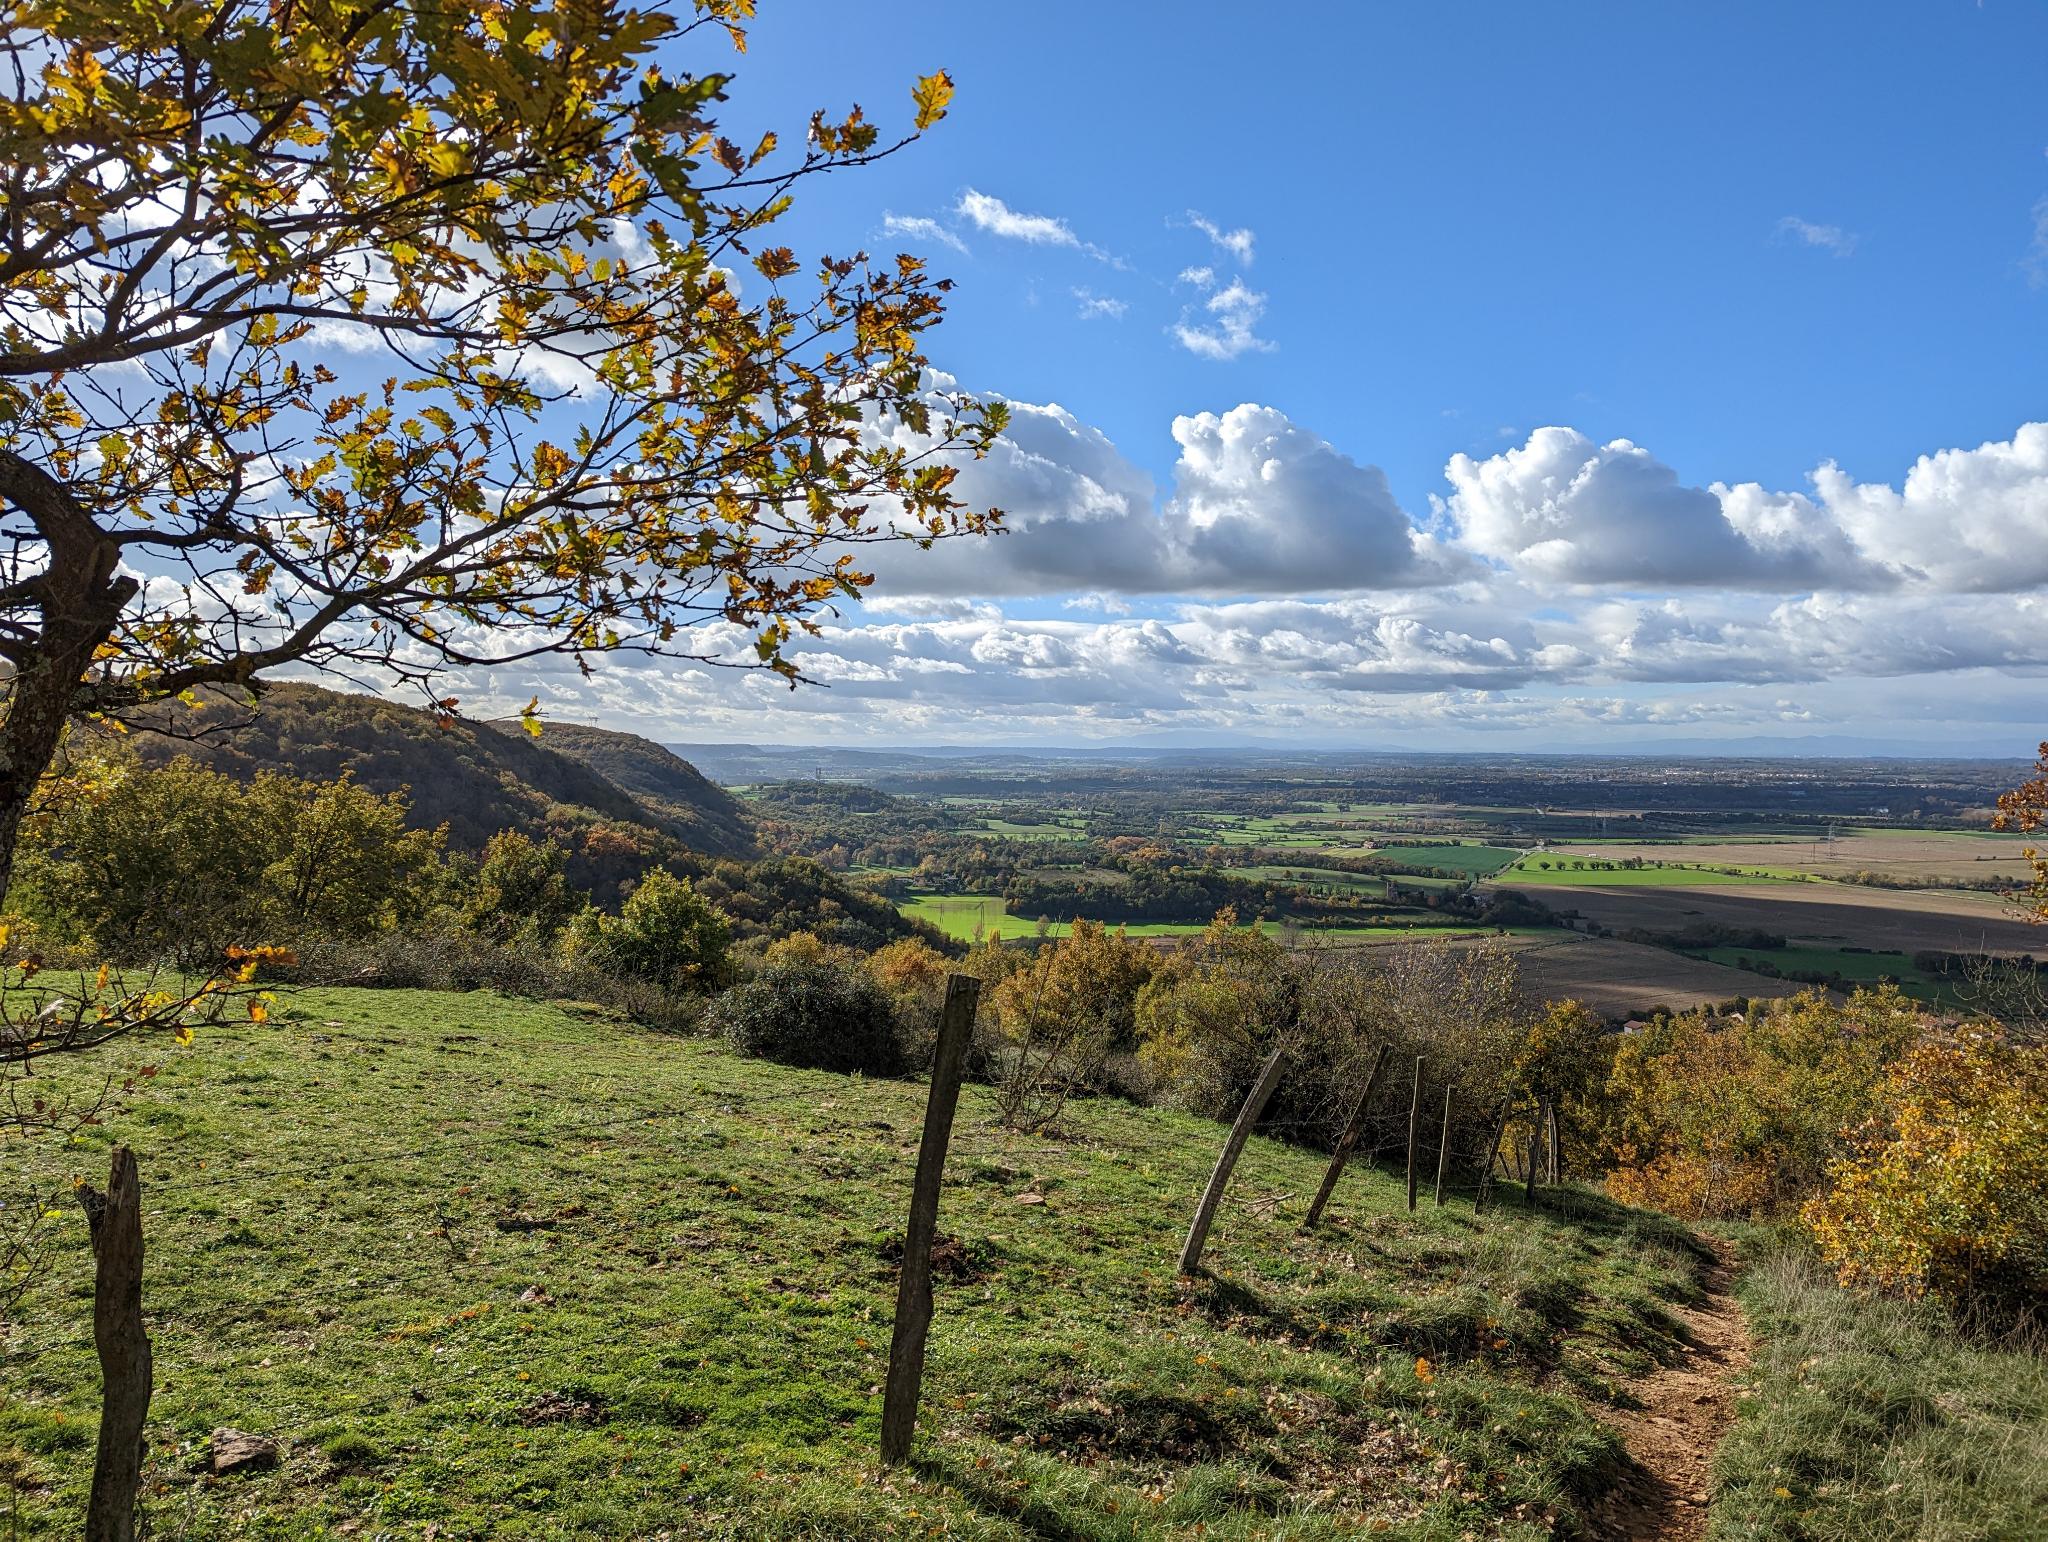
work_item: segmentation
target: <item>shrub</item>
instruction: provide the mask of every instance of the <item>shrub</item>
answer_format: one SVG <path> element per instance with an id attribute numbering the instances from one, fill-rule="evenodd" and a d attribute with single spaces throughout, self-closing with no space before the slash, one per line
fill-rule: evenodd
<path id="1" fill-rule="evenodd" d="M 1825 1183 L 1829 1163 L 1842 1152 L 1841 1132 L 1867 1117 L 1888 1066 L 1902 1055 L 1923 1029 L 1919 1010 L 1893 987 L 1859 991 L 1843 1005 L 1813 991 L 1735 1019 L 1702 1012 L 1658 1021 L 1618 1044 L 1608 1087 L 1616 1167 L 1609 1175 L 1610 1192 L 1627 1203 L 1654 1206 L 1686 1217 L 1782 1215 L 1794 1209 Z"/>
<path id="2" fill-rule="evenodd" d="M 2000 1312 L 2048 1294 L 2048 1050 L 2018 1047 L 1991 1031 L 1966 1030 L 1953 1037 L 1921 1044 L 1890 1069 L 1871 1116 L 1855 1134 L 1850 1152 L 1831 1167 L 1832 1188 L 1805 1206 L 1803 1215 L 1843 1283 Z"/>
<path id="3" fill-rule="evenodd" d="M 865 971 L 807 963 L 771 964 L 758 978 L 727 990 L 713 1002 L 705 1021 L 741 1053 L 786 1064 L 836 1071 L 895 1076 L 904 1069 L 905 1057 L 891 998 Z"/>
<path id="4" fill-rule="evenodd" d="M 688 879 L 679 879 L 660 867 L 650 870 L 614 917 L 588 907 L 571 924 L 565 937 L 565 953 L 574 962 L 613 975 L 678 990 L 714 988 L 729 979 L 730 922 L 723 912 L 699 895 Z"/>

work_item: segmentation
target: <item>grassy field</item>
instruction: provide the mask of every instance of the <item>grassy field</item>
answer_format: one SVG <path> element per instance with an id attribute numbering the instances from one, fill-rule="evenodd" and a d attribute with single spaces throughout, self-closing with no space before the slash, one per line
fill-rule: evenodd
<path id="1" fill-rule="evenodd" d="M 1483 877 L 1497 872 L 1514 860 L 1518 853 L 1516 849 L 1473 843 L 1453 846 L 1421 846 L 1387 845 L 1376 848 L 1372 855 L 1397 863 L 1467 873 L 1475 877 Z"/>
<path id="2" fill-rule="evenodd" d="M 929 922 L 951 937 L 965 941 L 981 937 L 1018 937 L 1032 935 L 1034 923 L 1007 916 L 1003 899 L 999 896 L 974 895 L 914 894 L 897 905 L 903 915 Z"/>
<path id="3" fill-rule="evenodd" d="M 425 992 L 309 991 L 287 1000 L 274 1022 L 207 1033 L 192 1051 L 146 1046 L 162 1073 L 139 1084 L 127 1110 L 66 1149 L 16 1143 L 8 1163 L 53 1186 L 105 1171 L 105 1147 L 126 1139 L 142 1164 L 156 1381 L 146 1478 L 149 1533 L 158 1539 L 811 1538 L 1129 1539 L 1538 1538 L 1569 1527 L 1622 1458 L 1593 1411 L 1672 1348 L 1668 1302 L 1697 1296 L 1702 1253 L 1682 1227 L 1565 1191 L 1548 1211 L 1405 1210 L 1394 1178 L 1354 1168 L 1320 1234 L 1297 1229 L 1321 1157 L 1254 1138 L 1212 1240 L 1213 1280 L 1176 1282 L 1173 1255 L 1220 1138 L 1216 1124 L 1109 1102 L 1077 1103 L 1057 1138 L 1000 1132 L 983 1088 L 965 1094 L 940 1213 L 945 1242 L 916 1464 L 891 1474 L 874 1463 L 899 1233 L 925 1094 L 921 1085 L 790 1071 L 647 1032 L 591 1008 Z M 76 1536 L 89 1471 L 96 1400 L 84 1224 L 67 1200 L 52 1267 L 0 1344 L 0 1466 L 22 1536 Z M 194 1470 L 219 1425 L 278 1439 L 276 1469 L 217 1480 Z M 123 1045 L 90 1070 L 132 1070 L 145 1047 Z"/>
<path id="4" fill-rule="evenodd" d="M 1839 947 L 1789 945 L 1782 949 L 1761 950 L 1728 947 L 1703 950 L 1696 955 L 1730 967 L 1747 968 L 1753 963 L 1767 962 L 1786 974 L 1816 971 L 1839 976 L 1857 983 L 1875 983 L 1884 979 L 1896 979 L 1904 986 L 1927 994 L 1938 984 L 1913 966 L 1909 953 L 1854 951 Z"/>
<path id="5" fill-rule="evenodd" d="M 1934 1308 L 1859 1298 L 1836 1289 L 1818 1267 L 1800 1255 L 1766 1251 L 1746 1275 L 1740 1292 L 1760 1342 L 1737 1424 L 1716 1455 L 1718 1487 L 1711 1533 L 1716 1542 L 1934 1542 L 2014 1542 L 2042 1536 L 2048 1509 L 2048 1364 L 2038 1352 L 2002 1349 L 1961 1339 Z"/>

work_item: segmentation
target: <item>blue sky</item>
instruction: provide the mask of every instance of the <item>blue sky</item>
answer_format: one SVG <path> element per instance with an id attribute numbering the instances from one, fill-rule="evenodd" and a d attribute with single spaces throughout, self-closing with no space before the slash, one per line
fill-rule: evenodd
<path id="1" fill-rule="evenodd" d="M 789 695 L 684 673 L 623 682 L 602 702 L 558 682 L 558 710 L 657 719 L 671 738 L 946 740 L 1267 739 L 1447 747 L 1829 733 L 2024 751 L 2039 734 L 2048 633 L 2048 459 L 2048 407 L 2048 6 L 2005 0 L 1809 5 L 1299 5 L 1259 22 L 1240 7 L 1200 4 L 865 7 L 764 0 L 745 59 L 697 61 L 738 75 L 724 127 L 752 132 L 857 100 L 885 123 L 904 120 L 911 77 L 944 65 L 959 86 L 952 114 L 922 142 L 882 165 L 806 187 L 783 235 L 802 252 L 915 249 L 959 285 L 932 358 L 968 389 L 1011 397 L 1027 422 L 970 489 L 1014 510 L 1020 531 L 982 552 L 885 565 L 875 601 L 811 648 L 823 691 Z"/>

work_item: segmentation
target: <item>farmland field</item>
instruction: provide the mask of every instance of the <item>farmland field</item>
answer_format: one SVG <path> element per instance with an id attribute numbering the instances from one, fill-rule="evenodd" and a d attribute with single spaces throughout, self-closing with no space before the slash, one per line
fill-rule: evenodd
<path id="1" fill-rule="evenodd" d="M 1546 853 L 1527 857 L 1496 875 L 1501 884 L 1559 887 L 1699 887 L 1800 881 L 1803 875 L 1789 868 L 1748 868 L 1737 871 L 1720 871 L 1717 866 L 1645 859 L 1642 867 L 1592 866 L 1586 864 L 1607 859 Z"/>
<path id="2" fill-rule="evenodd" d="M 1950 891 L 1900 891 L 1827 883 L 1775 883 L 1684 888 L 1607 886 L 1578 888 L 1552 902 L 1614 929 L 1680 932 L 1702 923 L 1775 932 L 1794 940 L 1911 952 L 1920 950 L 1979 951 L 2034 954 L 2048 950 L 2048 932 L 2027 923 L 1994 897 Z"/>
<path id="3" fill-rule="evenodd" d="M 1765 838 L 1691 837 L 1682 842 L 1580 843 L 1557 844 L 1544 854 L 1554 859 L 1591 858 L 1619 861 L 1634 858 L 1649 862 L 1704 862 L 1712 865 L 1789 870 L 1827 876 L 1871 872 L 1924 881 L 2022 878 L 2029 869 L 2021 853 L 2028 843 L 2025 837 L 1974 831 L 1910 831 L 1851 828 L 1839 831 L 1831 839 L 1823 832 Z"/>

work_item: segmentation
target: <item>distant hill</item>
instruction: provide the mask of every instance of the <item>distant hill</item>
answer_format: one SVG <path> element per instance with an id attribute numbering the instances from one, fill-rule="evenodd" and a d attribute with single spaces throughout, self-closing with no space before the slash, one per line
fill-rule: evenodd
<path id="1" fill-rule="evenodd" d="M 544 749 L 580 762 L 632 797 L 694 850 L 719 855 L 745 856 L 755 854 L 756 844 L 744 806 L 668 748 L 635 735 L 581 724 L 547 722 L 538 743 Z M 485 726 L 504 736 L 533 741 L 516 722 L 495 722 Z"/>
<path id="2" fill-rule="evenodd" d="M 269 687 L 254 709 L 218 701 L 199 713 L 171 704 L 158 719 L 167 732 L 135 734 L 136 747 L 147 761 L 159 763 L 182 754 L 245 780 L 266 769 L 321 781 L 349 773 L 373 791 L 407 791 L 415 823 L 427 829 L 446 824 L 452 847 L 475 852 L 499 830 L 513 829 L 538 837 L 555 828 L 597 820 L 657 830 L 695 853 L 747 858 L 758 852 L 745 814 L 736 802 L 658 746 L 621 734 L 579 731 L 640 748 L 672 767 L 659 799 L 644 799 L 615 781 L 574 746 L 584 742 L 576 729 L 547 729 L 539 740 L 515 726 L 446 719 L 380 698 L 290 682 Z"/>
<path id="3" fill-rule="evenodd" d="M 197 710 L 169 703 L 127 739 L 145 763 L 161 764 L 182 755 L 247 781 L 267 769 L 319 781 L 349 774 L 374 792 L 406 791 L 415 828 L 446 826 L 452 849 L 475 853 L 502 829 L 554 842 L 569 853 L 569 877 L 602 904 L 614 904 L 650 867 L 664 866 L 693 880 L 734 917 L 742 935 L 782 935 L 801 928 L 867 948 L 906 934 L 944 942 L 932 928 L 904 919 L 887 900 L 849 885 L 811 860 L 787 857 L 762 861 L 751 818 L 743 806 L 666 749 L 632 735 L 574 725 L 549 725 L 538 740 L 516 725 L 450 720 L 387 700 L 297 683 L 268 687 L 255 707 L 216 700 Z"/>

